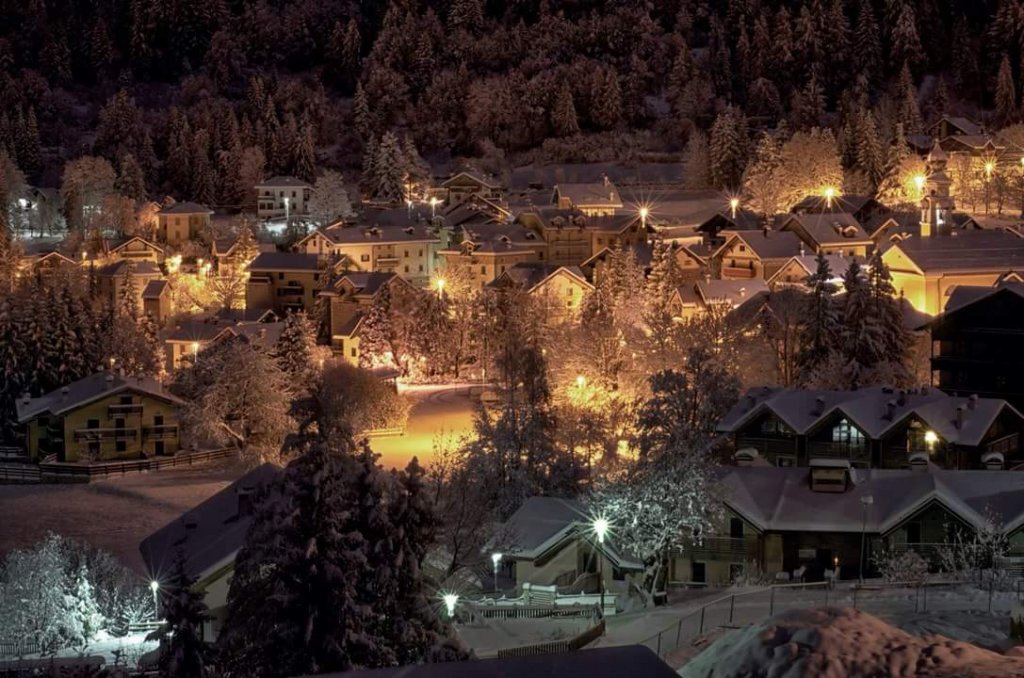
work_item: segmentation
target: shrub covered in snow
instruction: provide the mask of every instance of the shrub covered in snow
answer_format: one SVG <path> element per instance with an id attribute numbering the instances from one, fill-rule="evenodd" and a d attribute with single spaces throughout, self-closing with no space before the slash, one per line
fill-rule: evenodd
<path id="1" fill-rule="evenodd" d="M 919 582 L 924 580 L 928 573 L 928 562 L 913 550 L 898 550 L 890 548 L 882 548 L 872 556 L 873 563 L 887 582 Z"/>

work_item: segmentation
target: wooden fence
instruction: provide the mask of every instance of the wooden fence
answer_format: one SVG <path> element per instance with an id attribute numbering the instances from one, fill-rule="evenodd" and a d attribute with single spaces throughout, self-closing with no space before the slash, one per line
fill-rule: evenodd
<path id="1" fill-rule="evenodd" d="M 110 477 L 183 466 L 190 466 L 233 457 L 237 452 L 235 447 L 224 448 L 187 453 L 181 453 L 171 456 L 122 461 L 96 462 L 86 464 L 53 462 L 42 462 L 37 465 L 29 463 L 0 463 L 0 483 L 40 483 L 89 482 Z"/>
<path id="2" fill-rule="evenodd" d="M 10 641 L 0 641 L 0 657 L 18 657 L 30 654 L 37 654 L 41 651 L 36 643 L 32 642 Z"/>
<path id="3" fill-rule="evenodd" d="M 562 607 L 548 606 L 501 605 L 474 605 L 472 609 L 473 613 L 482 618 L 513 619 L 564 618 L 594 617 L 597 613 L 597 606 L 566 606 Z"/>
<path id="4" fill-rule="evenodd" d="M 497 657 L 501 658 L 508 657 L 522 657 L 570 652 L 578 650 L 594 641 L 605 633 L 605 619 L 600 619 L 597 624 L 570 639 L 498 650 Z"/>

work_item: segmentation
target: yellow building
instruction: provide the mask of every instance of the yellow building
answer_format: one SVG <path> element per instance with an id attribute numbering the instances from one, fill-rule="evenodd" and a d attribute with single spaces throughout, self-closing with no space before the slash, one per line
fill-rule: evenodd
<path id="1" fill-rule="evenodd" d="M 393 298 L 403 292 L 412 293 L 415 289 L 405 279 L 394 273 L 368 272 L 349 272 L 338 278 L 332 287 L 321 292 L 322 296 L 329 298 L 330 308 L 331 345 L 335 352 L 352 364 L 358 365 L 360 358 L 360 327 L 365 316 L 386 285 Z"/>
<path id="2" fill-rule="evenodd" d="M 538 261 L 544 246 L 542 241 L 536 247 L 513 243 L 502 237 L 492 240 L 476 242 L 466 239 L 456 248 L 441 250 L 439 254 L 445 266 L 454 268 L 465 267 L 470 272 L 473 287 L 481 289 L 496 279 L 508 269 L 519 263 Z"/>
<path id="3" fill-rule="evenodd" d="M 298 243 L 297 247 L 300 252 L 317 255 L 323 259 L 340 258 L 342 269 L 353 271 L 395 273 L 416 285 L 426 285 L 436 266 L 436 255 L 441 239 L 428 227 L 421 224 L 372 226 L 345 226 L 339 224 L 314 232 Z"/>
<path id="4" fill-rule="evenodd" d="M 500 275 L 491 285 L 514 287 L 525 291 L 534 302 L 537 310 L 546 322 L 555 323 L 573 320 L 577 318 L 585 298 L 594 288 L 586 279 L 581 269 L 576 266 L 561 266 L 536 262 L 516 264 Z"/>
<path id="5" fill-rule="evenodd" d="M 865 257 L 874 248 L 874 243 L 853 214 L 840 212 L 830 213 L 807 213 L 790 215 L 780 226 L 779 231 L 795 233 L 811 253 L 838 254 L 849 257 Z"/>
<path id="6" fill-rule="evenodd" d="M 134 261 L 146 261 L 159 265 L 165 260 L 165 250 L 159 245 L 139 236 L 133 236 L 117 245 L 110 250 L 109 255 L 114 258 L 126 259 Z"/>
<path id="7" fill-rule="evenodd" d="M 283 329 L 283 323 L 279 321 L 272 311 L 264 309 L 222 309 L 217 315 L 207 318 L 195 318 L 181 321 L 168 331 L 164 339 L 166 364 L 165 368 L 168 373 L 183 367 L 189 367 L 196 361 L 202 359 L 202 352 L 211 345 L 237 337 L 243 337 L 247 340 L 265 348 L 273 348 Z"/>
<path id="8" fill-rule="evenodd" d="M 136 261 L 128 259 L 121 259 L 98 267 L 89 267 L 88 272 L 95 280 L 97 297 L 116 308 L 120 302 L 124 286 L 129 282 L 134 287 L 139 311 L 144 312 L 144 303 L 143 294 L 150 282 L 163 279 L 163 274 L 157 266 L 148 260 Z"/>
<path id="9" fill-rule="evenodd" d="M 601 182 L 587 183 L 560 183 L 554 186 L 553 192 L 552 203 L 560 209 L 575 209 L 587 216 L 612 216 L 624 207 L 617 186 L 605 175 Z"/>
<path id="10" fill-rule="evenodd" d="M 726 238 L 725 243 L 711 255 L 712 269 L 723 279 L 755 279 L 766 280 L 773 276 L 791 257 L 806 254 L 805 246 L 795 233 L 784 231 L 780 232 L 769 229 L 732 232 L 726 231 L 722 233 Z"/>
<path id="11" fill-rule="evenodd" d="M 191 202 L 180 202 L 165 207 L 157 213 L 157 237 L 160 242 L 174 246 L 179 246 L 190 240 L 197 238 L 199 234 L 209 230 L 211 218 L 213 211 L 202 205 Z"/>
<path id="12" fill-rule="evenodd" d="M 316 293 L 322 286 L 326 272 L 318 255 L 312 254 L 287 252 L 265 252 L 258 255 L 249 265 L 249 277 L 246 289 L 246 308 L 273 310 L 277 315 L 284 317 L 288 311 L 303 311 L 310 313 L 314 311 Z"/>
<path id="13" fill-rule="evenodd" d="M 31 459 L 39 460 L 53 454 L 60 462 L 79 462 L 115 459 L 132 459 L 174 453 L 180 448 L 179 427 L 179 408 L 185 404 L 152 378 L 123 376 L 112 372 L 99 372 L 37 398 L 21 398 L 17 404 L 17 421 L 25 427 L 27 452 Z"/>

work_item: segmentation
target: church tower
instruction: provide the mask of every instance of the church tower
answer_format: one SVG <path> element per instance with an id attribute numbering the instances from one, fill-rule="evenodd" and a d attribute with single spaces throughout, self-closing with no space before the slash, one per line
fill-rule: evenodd
<path id="1" fill-rule="evenodd" d="M 926 160 L 928 171 L 924 186 L 925 195 L 920 203 L 921 210 L 920 233 L 922 238 L 943 234 L 948 230 L 949 215 L 954 207 L 954 202 L 950 194 L 951 180 L 945 172 L 948 158 L 936 141 Z"/>

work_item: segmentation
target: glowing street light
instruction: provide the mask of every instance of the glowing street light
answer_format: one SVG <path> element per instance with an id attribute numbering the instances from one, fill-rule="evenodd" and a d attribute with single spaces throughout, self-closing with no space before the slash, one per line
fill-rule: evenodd
<path id="1" fill-rule="evenodd" d="M 286 227 L 290 220 L 290 198 L 286 197 L 283 200 L 285 208 L 286 214 Z"/>
<path id="2" fill-rule="evenodd" d="M 736 219 L 737 212 L 740 202 L 739 198 L 734 197 L 729 200 L 729 203 L 732 219 Z"/>
<path id="3" fill-rule="evenodd" d="M 458 594 L 452 593 L 448 593 L 441 596 L 446 609 L 449 620 L 450 619 L 454 618 L 455 609 L 459 598 Z"/>
<path id="4" fill-rule="evenodd" d="M 160 586 L 157 581 L 154 580 L 150 582 L 150 588 L 152 592 L 153 596 L 154 604 L 154 620 L 159 622 L 159 603 L 158 594 Z"/>
<path id="5" fill-rule="evenodd" d="M 836 191 L 834 187 L 829 186 L 824 189 L 824 196 L 826 199 L 826 204 L 828 208 L 832 208 L 832 201 L 835 196 Z"/>
<path id="6" fill-rule="evenodd" d="M 986 177 L 985 192 L 985 211 L 987 215 L 989 212 L 989 199 L 990 183 L 995 166 L 994 162 L 990 160 L 985 162 L 984 169 Z"/>
<path id="7" fill-rule="evenodd" d="M 639 215 L 641 219 L 642 227 L 646 231 L 647 225 L 647 218 L 649 214 L 649 209 L 646 207 L 641 207 L 639 210 Z"/>
<path id="8" fill-rule="evenodd" d="M 407 199 L 407 203 L 408 215 L 411 219 L 412 214 L 413 202 L 411 199 Z"/>
<path id="9" fill-rule="evenodd" d="M 603 546 L 606 534 L 608 533 L 610 526 L 609 521 L 603 517 L 596 517 L 592 523 L 592 528 L 598 539 L 599 545 Z M 601 596 L 600 601 L 601 614 L 604 615 L 605 609 L 605 584 L 603 576 L 603 561 L 604 559 L 603 548 L 598 548 L 599 567 L 600 593 Z"/>
<path id="10" fill-rule="evenodd" d="M 431 197 L 430 202 L 432 213 L 432 218 L 436 218 L 436 207 L 440 200 L 436 197 Z"/>
<path id="11" fill-rule="evenodd" d="M 437 290 L 439 299 L 443 299 L 443 295 L 446 282 L 445 278 L 438 278 L 435 283 Z"/>
<path id="12" fill-rule="evenodd" d="M 581 375 L 577 375 L 575 382 L 577 388 L 581 389 L 585 388 L 587 382 L 585 376 Z"/>
<path id="13" fill-rule="evenodd" d="M 926 181 L 926 177 L 922 175 L 918 175 L 914 177 L 914 182 L 917 190 L 919 194 L 919 196 L 923 197 L 923 192 Z"/>
<path id="14" fill-rule="evenodd" d="M 498 575 L 500 564 L 503 555 L 499 552 L 491 553 L 491 559 L 493 564 L 494 584 L 494 589 L 496 593 L 498 590 Z"/>
<path id="15" fill-rule="evenodd" d="M 199 347 L 199 343 L 195 341 L 191 342 L 191 347 L 193 355 L 193 365 L 197 364 L 197 358 Z"/>

